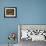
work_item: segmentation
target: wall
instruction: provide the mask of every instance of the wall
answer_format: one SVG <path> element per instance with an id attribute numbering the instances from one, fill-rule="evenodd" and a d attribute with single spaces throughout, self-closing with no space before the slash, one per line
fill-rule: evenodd
<path id="1" fill-rule="evenodd" d="M 0 3 L 0 44 L 7 44 L 8 42 L 7 35 L 8 37 L 9 32 L 16 32 L 17 33 L 18 32 L 17 28 L 17 24 L 46 24 L 46 0 L 3 0 L 5 1 L 1 0 Z M 11 7 L 9 6 L 13 7 L 17 7 L 17 18 L 4 18 L 4 7 Z M 17 44 L 17 39 L 16 42 Z"/>

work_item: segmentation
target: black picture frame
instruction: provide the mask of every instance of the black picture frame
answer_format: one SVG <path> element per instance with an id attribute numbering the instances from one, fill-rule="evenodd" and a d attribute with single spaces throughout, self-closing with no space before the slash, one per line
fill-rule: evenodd
<path id="1" fill-rule="evenodd" d="M 4 18 L 16 18 L 17 16 L 17 8 L 15 7 L 5 7 L 4 10 Z"/>

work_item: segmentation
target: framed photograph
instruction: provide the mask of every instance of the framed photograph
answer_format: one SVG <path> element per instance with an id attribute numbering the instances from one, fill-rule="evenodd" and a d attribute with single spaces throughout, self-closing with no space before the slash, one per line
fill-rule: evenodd
<path id="1" fill-rule="evenodd" d="M 4 10 L 4 18 L 16 18 L 17 16 L 17 8 L 15 7 L 5 7 Z"/>

